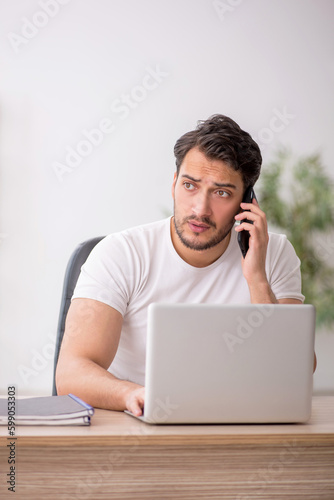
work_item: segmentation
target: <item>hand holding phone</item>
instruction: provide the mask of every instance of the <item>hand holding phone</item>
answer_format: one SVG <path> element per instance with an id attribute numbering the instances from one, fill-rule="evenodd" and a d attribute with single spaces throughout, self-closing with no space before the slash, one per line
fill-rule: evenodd
<path id="1" fill-rule="evenodd" d="M 244 259 L 249 248 L 249 231 L 245 230 L 243 230 L 238 233 L 238 237 L 237 237 L 240 249 Z M 251 203 L 254 198 L 257 200 L 254 190 L 252 186 L 250 186 L 246 189 L 242 202 L 245 203 Z M 245 222 L 253 224 L 252 220 L 245 219 L 241 222 Z"/>

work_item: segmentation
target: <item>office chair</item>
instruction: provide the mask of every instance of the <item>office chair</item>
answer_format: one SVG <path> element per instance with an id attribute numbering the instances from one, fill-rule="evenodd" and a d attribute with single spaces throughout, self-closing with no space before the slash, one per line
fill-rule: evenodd
<path id="1" fill-rule="evenodd" d="M 81 267 L 96 244 L 104 238 L 104 236 L 92 238 L 78 245 L 70 257 L 66 270 L 64 279 L 62 295 L 57 331 L 54 360 L 53 383 L 52 395 L 57 395 L 55 379 L 56 371 L 60 348 L 65 330 L 65 322 L 73 293 L 79 276 Z"/>

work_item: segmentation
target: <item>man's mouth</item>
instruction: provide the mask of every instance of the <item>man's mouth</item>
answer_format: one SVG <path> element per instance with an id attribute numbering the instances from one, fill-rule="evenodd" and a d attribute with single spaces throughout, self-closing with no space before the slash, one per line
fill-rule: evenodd
<path id="1" fill-rule="evenodd" d="M 189 228 L 194 232 L 197 233 L 201 233 L 209 229 L 210 227 L 211 226 L 203 223 L 197 222 L 193 220 L 189 220 L 188 223 Z"/>

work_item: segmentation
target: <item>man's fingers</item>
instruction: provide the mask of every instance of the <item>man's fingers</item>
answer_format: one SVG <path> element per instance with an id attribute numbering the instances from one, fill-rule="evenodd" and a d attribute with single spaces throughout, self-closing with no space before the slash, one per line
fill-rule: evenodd
<path id="1" fill-rule="evenodd" d="M 243 222 L 240 225 L 235 227 L 235 231 L 238 232 L 242 232 L 240 231 L 246 230 L 250 232 L 254 229 L 254 225 L 249 223 Z"/>
<path id="2" fill-rule="evenodd" d="M 142 415 L 143 411 L 144 404 L 143 401 L 134 399 L 129 406 L 129 410 L 135 415 L 139 416 Z"/>
<path id="3" fill-rule="evenodd" d="M 144 388 L 137 389 L 131 394 L 128 400 L 127 405 L 127 409 L 132 413 L 137 416 L 141 416 L 143 414 L 144 402 L 145 389 Z"/>
<path id="4" fill-rule="evenodd" d="M 246 219 L 250 220 L 255 221 L 257 220 L 259 216 L 256 214 L 249 211 L 245 211 L 245 212 L 240 213 L 235 216 L 235 220 L 241 222 Z"/>
<path id="5" fill-rule="evenodd" d="M 128 408 L 130 412 L 137 416 L 141 416 L 143 412 L 142 409 L 142 408 L 137 402 L 133 402 L 133 404 L 130 404 Z"/>
<path id="6" fill-rule="evenodd" d="M 254 214 L 261 217 L 264 216 L 264 212 L 260 209 L 259 205 L 254 203 L 250 204 L 246 203 L 241 203 L 240 206 L 243 211 L 239 212 L 235 217 L 238 221 L 239 216 L 246 214 L 251 215 L 249 214 Z"/>

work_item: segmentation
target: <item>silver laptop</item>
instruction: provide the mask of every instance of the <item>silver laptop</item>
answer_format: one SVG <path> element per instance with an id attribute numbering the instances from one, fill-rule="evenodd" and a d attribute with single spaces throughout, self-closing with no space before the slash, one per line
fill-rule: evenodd
<path id="1" fill-rule="evenodd" d="M 144 415 L 138 418 L 150 424 L 247 423 L 280 423 L 305 422 L 310 418 L 312 395 L 315 323 L 315 308 L 311 305 L 230 305 L 153 303 L 149 306 L 146 360 L 145 402 Z"/>

